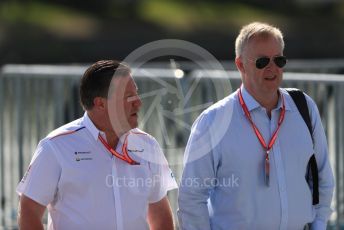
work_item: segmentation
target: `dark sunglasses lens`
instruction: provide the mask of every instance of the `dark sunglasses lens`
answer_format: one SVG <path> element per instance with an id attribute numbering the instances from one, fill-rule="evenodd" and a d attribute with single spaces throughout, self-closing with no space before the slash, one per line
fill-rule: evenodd
<path id="1" fill-rule="evenodd" d="M 280 57 L 275 57 L 274 60 L 275 64 L 280 68 L 282 68 L 286 65 L 287 61 L 286 57 L 282 56 L 278 56 Z"/>
<path id="2" fill-rule="evenodd" d="M 262 58 L 258 58 L 256 61 L 256 68 L 261 69 L 262 69 L 267 66 L 270 60 L 268 57 L 260 57 Z"/>

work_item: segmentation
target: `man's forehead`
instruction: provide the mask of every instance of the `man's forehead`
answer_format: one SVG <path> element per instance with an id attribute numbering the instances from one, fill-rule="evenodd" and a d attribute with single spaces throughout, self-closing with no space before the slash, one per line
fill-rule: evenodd
<path id="1" fill-rule="evenodd" d="M 131 81 L 132 80 L 132 76 L 129 74 L 125 75 L 115 76 L 112 78 L 112 83 L 117 84 L 115 85 L 121 84 L 119 85 L 123 84 L 127 84 L 126 83 Z"/>
<path id="2" fill-rule="evenodd" d="M 133 88 L 137 89 L 138 88 L 136 83 L 130 74 L 125 76 L 119 76 L 112 79 L 112 86 L 113 86 L 117 89 L 119 89 L 124 90 L 129 88 Z"/>
<path id="3" fill-rule="evenodd" d="M 252 53 L 259 52 L 259 50 L 265 50 L 266 47 L 261 45 L 265 43 L 268 44 L 273 44 L 277 46 L 282 50 L 281 44 L 280 43 L 278 39 L 272 35 L 269 36 L 260 36 L 252 37 L 248 42 L 246 46 L 247 47 L 244 47 L 243 53 Z"/>

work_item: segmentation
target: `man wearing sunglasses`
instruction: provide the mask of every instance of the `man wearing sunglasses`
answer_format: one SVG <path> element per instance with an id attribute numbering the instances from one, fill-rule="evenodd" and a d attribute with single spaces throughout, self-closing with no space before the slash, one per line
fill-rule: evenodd
<path id="1" fill-rule="evenodd" d="M 170 206 L 166 195 L 168 191 L 177 187 L 175 180 L 164 156 L 157 142 L 153 137 L 137 128 L 138 122 L 138 113 L 142 104 L 138 94 L 138 90 L 127 65 L 111 60 L 97 61 L 88 68 L 81 79 L 80 92 L 81 103 L 86 112 L 83 117 L 61 127 L 50 134 L 40 142 L 30 164 L 29 168 L 17 188 L 20 199 L 18 218 L 19 227 L 23 230 L 32 229 L 44 229 L 41 220 L 46 208 L 48 209 L 48 229 L 91 229 L 127 230 L 146 229 L 173 229 L 173 220 Z"/>
<path id="2" fill-rule="evenodd" d="M 282 33 L 278 28 L 264 23 L 252 23 L 242 28 L 236 40 L 236 65 L 242 77 L 242 85 L 238 90 L 204 111 L 194 123 L 185 153 L 185 165 L 179 192 L 179 208 L 178 215 L 182 229 L 284 229 L 302 229 L 310 227 L 316 230 L 325 230 L 331 211 L 330 207 L 334 185 L 334 180 L 329 161 L 326 139 L 317 107 L 312 99 L 306 95 L 313 131 L 311 136 L 307 127 L 293 100 L 286 90 L 280 87 L 282 81 L 283 69 L 287 62 L 283 54 L 284 44 Z M 317 205 L 312 205 L 312 188 L 306 179 L 308 163 L 314 152 L 318 167 L 318 177 L 319 201 Z M 191 180 L 204 183 L 185 183 Z M 205 183 L 213 180 L 215 183 Z M 203 149 L 208 151 L 202 154 Z"/>

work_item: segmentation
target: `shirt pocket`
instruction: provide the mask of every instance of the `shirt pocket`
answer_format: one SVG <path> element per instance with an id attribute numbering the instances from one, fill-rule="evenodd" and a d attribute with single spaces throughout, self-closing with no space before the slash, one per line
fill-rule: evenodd
<path id="1" fill-rule="evenodd" d="M 133 197 L 147 198 L 149 194 L 150 190 L 150 189 L 153 185 L 154 181 L 153 180 L 152 175 L 147 164 L 142 164 L 142 163 L 139 165 L 126 165 L 124 169 L 124 173 L 122 173 L 118 176 L 117 180 L 119 180 L 121 188 L 120 186 L 121 193 L 128 197 L 132 196 Z"/>

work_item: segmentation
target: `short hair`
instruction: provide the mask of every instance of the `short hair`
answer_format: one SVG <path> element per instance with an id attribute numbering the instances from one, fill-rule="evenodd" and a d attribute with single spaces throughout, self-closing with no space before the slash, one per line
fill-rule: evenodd
<path id="1" fill-rule="evenodd" d="M 273 26 L 266 23 L 256 22 L 254 22 L 249 24 L 242 27 L 239 34 L 236 39 L 235 43 L 235 47 L 236 57 L 240 57 L 248 43 L 253 36 L 273 36 L 279 40 L 283 51 L 285 43 L 284 45 L 283 35 L 279 28 Z"/>
<path id="2" fill-rule="evenodd" d="M 108 93 L 112 78 L 121 76 L 123 77 L 129 75 L 131 72 L 129 66 L 116 60 L 100 60 L 93 64 L 86 70 L 81 79 L 80 88 L 79 90 L 80 102 L 82 106 L 85 110 L 89 110 L 93 108 L 94 104 L 93 100 L 96 97 L 101 97 L 108 98 Z"/>

